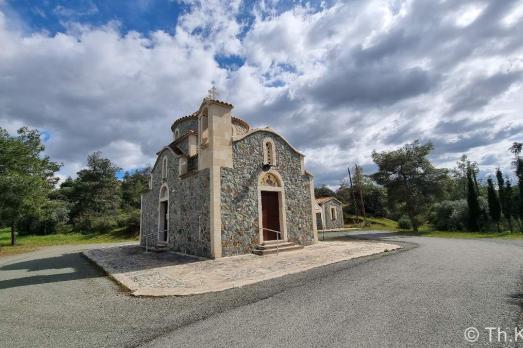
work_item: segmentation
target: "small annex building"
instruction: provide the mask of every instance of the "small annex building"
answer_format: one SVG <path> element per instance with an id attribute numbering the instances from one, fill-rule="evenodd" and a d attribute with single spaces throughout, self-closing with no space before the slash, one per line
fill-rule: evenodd
<path id="1" fill-rule="evenodd" d="M 178 119 L 171 126 L 173 141 L 158 152 L 149 180 L 149 190 L 142 195 L 140 242 L 142 246 L 156 247 L 204 257 L 213 258 L 254 252 L 265 243 L 281 239 L 288 245 L 302 246 L 317 242 L 317 236 L 313 177 L 304 169 L 304 155 L 272 128 L 251 128 L 248 123 L 232 115 L 233 105 L 216 99 L 211 95 L 204 99 L 196 112 Z"/>
<path id="2" fill-rule="evenodd" d="M 334 197 L 330 196 L 323 196 L 315 199 L 316 204 L 315 209 L 317 225 L 317 230 L 323 230 L 344 229 L 343 203 Z"/>

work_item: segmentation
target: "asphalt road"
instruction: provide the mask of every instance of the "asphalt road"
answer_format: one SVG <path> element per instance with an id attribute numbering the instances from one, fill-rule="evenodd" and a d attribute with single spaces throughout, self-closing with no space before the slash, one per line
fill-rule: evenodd
<path id="1" fill-rule="evenodd" d="M 479 343 L 489 343 L 488 327 L 498 327 L 507 332 L 507 341 L 499 345 L 497 330 L 492 329 L 492 346 L 509 346 L 523 347 L 523 342 L 514 342 L 514 327 L 523 328 L 522 306 L 523 241 L 481 240 L 466 240 L 388 236 L 384 234 L 371 234 L 364 237 L 383 238 L 404 242 L 408 250 L 390 253 L 386 256 L 357 259 L 290 276 L 220 293 L 178 298 L 134 298 L 122 291 L 78 253 L 81 247 L 58 247 L 7 258 L 0 258 L 0 347 L 152 346 L 186 346 L 313 347 L 453 346 L 469 346 L 464 338 L 464 329 L 473 326 L 479 329 Z"/>

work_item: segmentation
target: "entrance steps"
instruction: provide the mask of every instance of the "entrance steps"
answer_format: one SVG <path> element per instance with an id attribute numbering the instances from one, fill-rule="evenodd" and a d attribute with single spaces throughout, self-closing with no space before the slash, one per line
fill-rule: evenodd
<path id="1" fill-rule="evenodd" d="M 168 251 L 169 249 L 168 243 L 164 241 L 159 241 L 155 246 L 155 247 L 151 249 L 151 250 L 155 252 L 159 252 Z"/>
<path id="2" fill-rule="evenodd" d="M 282 252 L 303 249 L 303 246 L 301 245 L 286 241 L 270 240 L 272 241 L 266 241 L 261 244 L 256 245 L 256 247 L 253 251 L 254 254 L 264 256 L 262 255 L 267 255 Z"/>

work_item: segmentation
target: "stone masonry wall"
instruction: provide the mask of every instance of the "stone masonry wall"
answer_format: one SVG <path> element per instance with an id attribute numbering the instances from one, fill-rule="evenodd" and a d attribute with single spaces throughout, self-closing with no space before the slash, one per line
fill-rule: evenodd
<path id="1" fill-rule="evenodd" d="M 169 190 L 169 211 L 168 242 L 171 249 L 179 252 L 206 257 L 211 257 L 209 217 L 209 204 L 210 200 L 209 185 L 209 170 L 203 170 L 185 177 L 178 177 L 178 157 L 171 150 L 164 150 L 160 155 L 160 159 L 153 170 L 153 189 L 143 195 L 142 204 L 142 236 L 141 245 L 145 245 L 145 236 L 149 234 L 149 245 L 155 245 L 158 240 L 158 213 L 160 188 L 164 182 L 168 184 Z M 161 166 L 162 160 L 166 155 L 168 159 L 168 172 L 167 179 L 161 179 Z"/>
<path id="2" fill-rule="evenodd" d="M 179 131 L 180 136 L 184 134 L 189 130 L 198 131 L 198 119 L 195 117 L 192 117 L 180 122 L 176 127 Z"/>
<path id="3" fill-rule="evenodd" d="M 251 252 L 259 241 L 258 218 L 258 178 L 262 172 L 263 154 L 263 142 L 264 138 L 270 138 L 274 141 L 276 150 L 277 166 L 272 168 L 282 176 L 285 193 L 286 207 L 287 232 L 289 241 L 305 245 L 314 243 L 310 183 L 311 178 L 307 175 L 302 174 L 300 156 L 283 139 L 271 132 L 259 131 L 233 143 L 233 168 L 221 168 L 221 188 L 222 250 L 224 256 L 247 253 Z"/>
<path id="4" fill-rule="evenodd" d="M 325 215 L 325 229 L 335 229 L 342 228 L 344 227 L 343 212 L 342 207 L 340 203 L 334 200 L 329 200 L 323 204 Z M 337 219 L 332 221 L 331 217 L 331 207 L 335 207 L 337 212 Z"/>

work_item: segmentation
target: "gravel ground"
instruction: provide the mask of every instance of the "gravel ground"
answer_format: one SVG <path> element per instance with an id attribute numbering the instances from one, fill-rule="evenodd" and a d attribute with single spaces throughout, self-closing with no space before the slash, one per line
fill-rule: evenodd
<path id="1" fill-rule="evenodd" d="M 406 248 L 383 257 L 375 256 L 339 263 L 238 289 L 192 297 L 138 298 L 129 296 L 78 253 L 88 247 L 56 247 L 7 258 L 0 258 L 0 347 L 43 347 L 140 346 L 313 346 L 467 346 L 462 334 L 465 328 L 476 325 L 480 330 L 480 344 L 489 339 L 485 327 L 513 328 L 517 325 L 523 326 L 521 315 L 523 254 L 523 241 L 467 240 L 389 236 L 378 233 L 363 236 L 403 242 Z M 505 346 L 519 346 L 514 341 Z M 420 246 L 412 249 L 410 242 Z"/>

